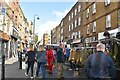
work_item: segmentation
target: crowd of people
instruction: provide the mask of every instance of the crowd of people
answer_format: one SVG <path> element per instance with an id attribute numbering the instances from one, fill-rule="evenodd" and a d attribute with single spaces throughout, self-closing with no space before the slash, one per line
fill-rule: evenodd
<path id="1" fill-rule="evenodd" d="M 54 49 L 53 47 L 49 46 L 45 47 L 41 45 L 35 48 L 33 48 L 35 47 L 31 44 L 27 50 L 26 54 L 25 55 L 25 61 L 27 65 L 26 71 L 25 74 L 27 77 L 29 73 L 30 68 L 31 70 L 31 78 L 34 78 L 33 71 L 35 62 L 37 63 L 36 76 L 37 79 L 40 76 L 39 73 L 41 67 L 42 74 L 42 78 L 45 79 L 46 77 L 46 70 L 45 72 L 46 66 L 48 66 L 49 74 L 51 74 L 52 76 L 53 70 L 53 64 L 56 64 L 57 62 L 57 67 L 56 65 L 54 66 L 58 68 L 57 69 L 58 78 L 64 78 L 63 75 L 64 65 L 65 61 L 69 61 L 71 54 L 70 50 L 69 50 L 66 45 L 65 48 L 63 43 L 60 43 L 58 49 Z M 105 45 L 101 43 L 98 43 L 96 47 L 96 54 L 90 54 L 86 62 L 84 67 L 84 71 L 86 75 L 87 78 L 114 78 L 115 76 L 116 71 L 115 68 L 112 58 L 108 55 L 107 55 L 103 52 L 105 52 Z M 20 58 L 19 58 L 20 60 L 22 59 Z M 21 65 L 21 62 L 20 63 Z M 21 66 L 20 67 L 21 69 Z"/>

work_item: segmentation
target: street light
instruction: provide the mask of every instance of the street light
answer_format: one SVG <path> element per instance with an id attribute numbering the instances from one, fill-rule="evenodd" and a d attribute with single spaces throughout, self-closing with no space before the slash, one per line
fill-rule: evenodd
<path id="1" fill-rule="evenodd" d="M 38 21 L 39 20 L 39 16 L 38 15 L 34 15 L 34 21 L 33 25 L 34 23 L 33 30 L 33 35 L 34 45 L 35 43 L 35 20 L 36 16 Z"/>

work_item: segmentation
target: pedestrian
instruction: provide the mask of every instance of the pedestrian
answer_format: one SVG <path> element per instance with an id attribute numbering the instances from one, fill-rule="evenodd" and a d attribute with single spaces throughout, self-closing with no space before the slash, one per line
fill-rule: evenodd
<path id="1" fill-rule="evenodd" d="M 35 59 L 35 52 L 33 48 L 33 44 L 30 44 L 29 49 L 26 55 L 27 59 L 26 63 L 28 64 L 27 69 L 27 71 L 25 73 L 26 76 L 28 76 L 29 70 L 31 67 L 31 79 L 33 79 L 33 71 Z"/>
<path id="2" fill-rule="evenodd" d="M 46 52 L 46 57 L 48 64 L 49 70 L 49 74 L 52 74 L 52 68 L 54 57 L 53 52 L 50 46 L 48 46 Z"/>
<path id="3" fill-rule="evenodd" d="M 86 76 L 89 78 L 101 78 L 99 79 L 104 78 L 114 78 L 115 76 L 115 71 L 116 73 L 115 68 L 112 58 L 104 53 L 105 51 L 105 45 L 101 43 L 98 43 L 96 47 L 97 49 L 97 50 L 96 54 L 91 54 L 88 58 L 84 69 L 85 69 Z"/>
<path id="4" fill-rule="evenodd" d="M 57 50 L 57 57 L 58 69 L 58 78 L 64 78 L 62 73 L 63 71 L 63 65 L 65 61 L 65 59 L 63 49 L 63 44 L 61 42 L 59 45 L 60 48 Z"/>
<path id="5" fill-rule="evenodd" d="M 65 45 L 65 49 L 66 55 L 66 60 L 68 61 L 70 54 L 70 52 L 68 48 L 67 49 L 67 45 Z"/>
<path id="6" fill-rule="evenodd" d="M 39 77 L 39 72 L 41 66 L 42 72 L 42 77 L 44 80 L 45 76 L 45 70 L 46 56 L 46 51 L 45 51 L 43 46 L 38 46 L 38 50 L 36 54 L 37 68 L 36 73 L 36 77 Z"/>
<path id="7" fill-rule="evenodd" d="M 17 49 L 18 57 L 19 65 L 19 69 L 22 69 L 22 51 L 21 53 L 20 48 L 19 45 Z"/>

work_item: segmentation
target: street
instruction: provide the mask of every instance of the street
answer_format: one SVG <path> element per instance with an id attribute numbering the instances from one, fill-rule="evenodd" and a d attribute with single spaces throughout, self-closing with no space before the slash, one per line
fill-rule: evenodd
<path id="1" fill-rule="evenodd" d="M 18 60 L 17 62 L 15 62 L 11 64 L 6 64 L 5 67 L 5 78 L 7 79 L 11 78 L 9 79 L 22 79 L 20 78 L 25 79 L 29 79 L 30 77 L 30 73 L 28 77 L 25 76 L 25 69 L 20 69 L 18 68 L 19 64 Z M 74 71 L 68 69 L 70 68 L 66 66 L 64 72 L 63 71 L 63 76 L 66 78 L 64 79 L 68 78 L 73 79 L 73 78 L 77 79 L 81 78 L 85 78 L 82 72 L 82 68 L 81 71 L 81 72 L 79 76 L 76 76 L 78 75 L 74 73 Z M 46 77 L 48 80 L 48 78 L 52 79 L 53 78 L 57 78 L 57 70 L 56 69 L 58 68 L 53 68 L 53 74 L 52 75 L 48 73 L 48 70 L 46 70 Z M 40 70 L 40 74 L 39 78 L 41 78 L 41 72 Z M 36 69 L 36 68 L 35 66 L 34 69 L 34 74 Z M 0 66 L 1 68 L 1 63 Z M 36 66 L 36 64 L 34 65 Z M 1 71 L 0 73 L 1 75 Z"/>

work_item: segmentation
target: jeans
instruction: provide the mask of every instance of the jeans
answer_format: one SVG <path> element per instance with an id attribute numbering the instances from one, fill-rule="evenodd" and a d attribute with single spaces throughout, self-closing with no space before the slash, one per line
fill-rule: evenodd
<path id="1" fill-rule="evenodd" d="M 40 76 L 39 75 L 40 67 L 41 65 L 42 71 L 42 78 L 45 78 L 45 62 L 37 62 L 37 66 L 36 77 Z"/>
<path id="2" fill-rule="evenodd" d="M 27 75 L 31 66 L 31 75 L 33 78 L 33 71 L 34 65 L 34 61 L 30 62 L 28 62 Z"/>

